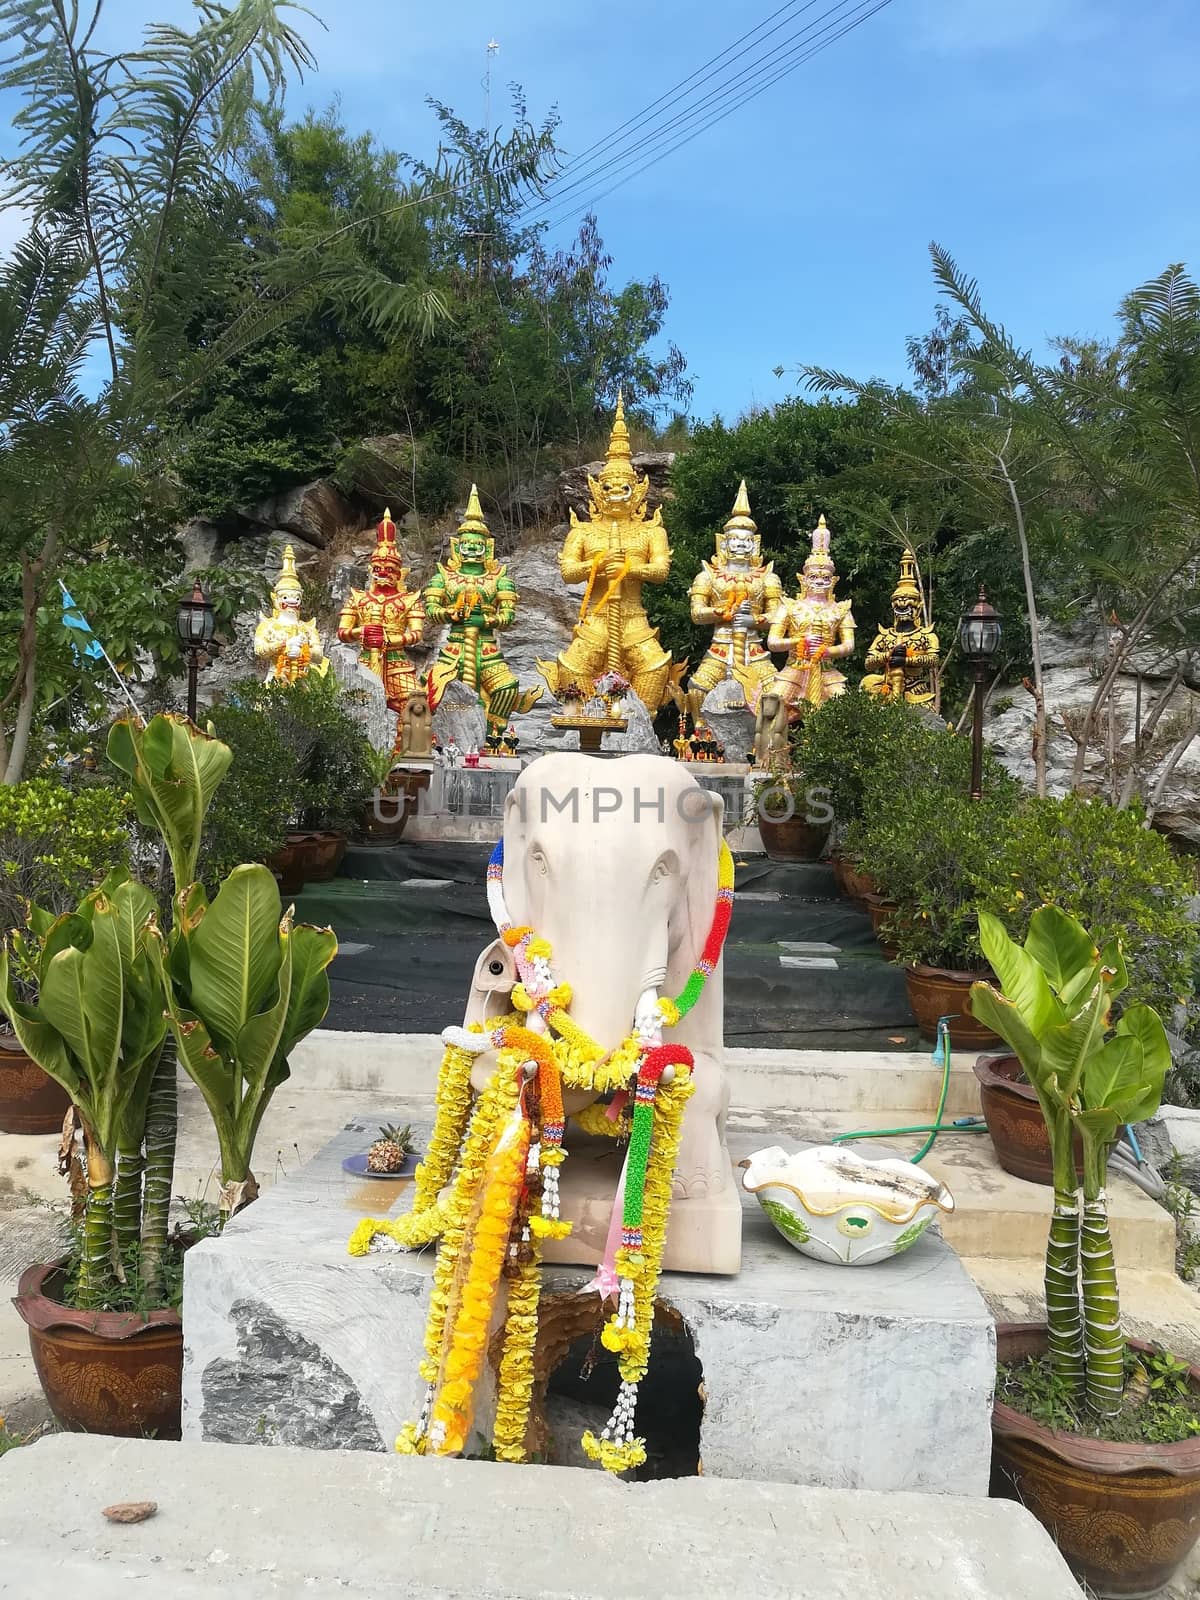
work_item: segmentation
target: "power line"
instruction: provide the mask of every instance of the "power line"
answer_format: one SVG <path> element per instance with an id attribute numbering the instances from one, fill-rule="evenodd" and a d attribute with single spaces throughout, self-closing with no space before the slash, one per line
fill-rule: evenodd
<path id="1" fill-rule="evenodd" d="M 721 62 L 783 13 L 795 11 L 798 4 L 801 11 L 808 10 L 818 0 L 789 0 L 724 49 L 697 68 L 693 72 L 633 114 L 602 139 L 585 148 L 567 165 L 566 171 L 581 164 L 595 153 L 609 145 L 630 126 L 639 122 L 658 107 L 671 100 L 703 73 L 707 77 L 715 75 L 708 70 Z M 773 34 L 786 25 L 786 21 L 769 31 Z"/>
<path id="2" fill-rule="evenodd" d="M 535 221 L 538 213 L 553 212 L 569 194 L 608 174 L 620 160 L 643 153 L 649 143 L 659 143 L 675 129 L 689 126 L 697 132 L 704 130 L 698 124 L 713 105 L 722 102 L 744 88 L 736 104 L 727 104 L 719 116 L 703 121 L 703 128 L 735 110 L 815 53 L 810 47 L 826 34 L 833 33 L 828 45 L 850 29 L 836 30 L 870 0 L 836 0 L 833 5 L 773 47 L 766 54 L 742 65 L 734 78 L 727 78 L 701 99 L 685 107 L 660 126 L 638 131 L 638 136 L 623 149 L 590 166 L 578 176 L 564 182 L 530 207 L 528 216 Z M 771 75 L 764 84 L 755 85 L 764 70 Z M 807 10 L 817 0 L 808 0 Z M 674 109 L 666 105 L 662 111 Z"/>
<path id="3" fill-rule="evenodd" d="M 776 69 L 765 80 L 741 95 L 736 104 L 722 106 L 697 125 L 690 127 L 672 143 L 651 153 L 642 163 L 622 175 L 612 184 L 579 206 L 575 200 L 556 215 L 540 219 L 547 229 L 553 229 L 576 216 L 585 214 L 597 203 L 749 103 L 799 67 L 859 27 L 873 16 L 891 4 L 893 0 L 858 0 L 858 5 L 843 13 L 838 20 L 842 25 L 828 38 L 819 43 L 808 42 L 799 52 L 793 51 L 782 63 L 774 62 Z M 561 193 L 551 198 L 551 206 L 564 197 Z"/>

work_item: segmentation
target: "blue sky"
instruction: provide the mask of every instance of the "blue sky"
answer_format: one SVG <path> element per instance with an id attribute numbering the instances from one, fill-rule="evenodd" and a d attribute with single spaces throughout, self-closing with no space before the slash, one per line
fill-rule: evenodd
<path id="1" fill-rule="evenodd" d="M 1049 334 L 1108 333 L 1120 295 L 1173 260 L 1196 262 L 1200 214 L 1193 198 L 1200 143 L 1200 9 L 1188 0 L 896 0 L 786 79 L 596 205 L 619 279 L 658 272 L 672 291 L 668 331 L 686 354 L 696 382 L 694 414 L 730 416 L 793 391 L 794 377 L 775 378 L 772 368 L 814 361 L 864 376 L 902 377 L 904 337 L 931 324 L 934 299 L 926 246 L 934 237 L 980 280 L 987 307 L 1023 341 L 1040 348 Z M 460 0 L 453 6 L 414 5 L 398 0 L 313 0 L 328 29 L 310 28 L 320 70 L 292 92 L 293 110 L 339 98 L 347 124 L 395 148 L 428 152 L 435 128 L 423 98 L 429 93 L 482 120 L 485 46 L 497 39 L 493 104 L 503 112 L 509 80 L 523 84 L 534 116 L 557 103 L 566 151 L 583 151 L 778 7 L 779 0 L 753 0 L 747 9 L 707 0 L 644 0 L 639 8 L 546 0 Z M 105 29 L 113 45 L 134 40 L 144 21 L 185 16 L 181 0 L 107 0 Z M 621 153 L 578 199 L 608 188 L 644 156 Z M 567 243 L 570 223 L 552 236 Z"/>

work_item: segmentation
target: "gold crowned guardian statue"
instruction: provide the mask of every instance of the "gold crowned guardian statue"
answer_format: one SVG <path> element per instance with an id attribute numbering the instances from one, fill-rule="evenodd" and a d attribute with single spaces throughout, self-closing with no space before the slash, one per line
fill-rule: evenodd
<path id="1" fill-rule="evenodd" d="M 647 617 L 641 596 L 644 583 L 663 584 L 670 570 L 670 552 L 660 510 L 647 517 L 648 481 L 634 472 L 622 400 L 619 396 L 606 462 L 597 478 L 588 477 L 590 496 L 589 519 L 581 522 L 572 509 L 569 532 L 560 555 L 560 571 L 566 584 L 583 582 L 586 587 L 571 642 L 555 661 L 538 661 L 538 669 L 555 696 L 572 684 L 588 692 L 598 679 L 610 671 L 625 679 L 652 716 L 664 701 L 673 662 Z"/>
<path id="2" fill-rule="evenodd" d="M 339 641 L 359 646 L 361 663 L 383 681 L 387 706 L 400 717 L 407 698 L 418 688 L 416 670 L 405 651 L 422 641 L 425 615 L 420 594 L 409 591 L 405 585 L 408 569 L 403 566 L 390 509 L 386 510 L 377 530 L 377 545 L 369 560 L 370 581 L 367 590 L 350 589 L 337 627 Z"/>
<path id="3" fill-rule="evenodd" d="M 865 658 L 867 672 L 860 685 L 866 692 L 905 700 L 914 705 L 929 705 L 933 702 L 939 653 L 939 641 L 932 627 L 925 623 L 921 593 L 916 577 L 916 563 L 912 551 L 906 549 L 901 558 L 900 578 L 892 594 L 893 624 L 881 626 Z"/>
<path id="4" fill-rule="evenodd" d="M 473 483 L 466 513 L 456 535 L 450 538 L 450 555 L 427 587 L 424 596 L 427 617 L 436 624 L 450 623 L 450 630 L 430 674 L 429 703 L 436 710 L 449 683 L 457 679 L 477 695 L 484 706 L 488 737 L 504 735 L 511 714 L 526 711 L 542 696 L 540 686 L 524 691 L 502 657 L 495 633 L 513 625 L 518 601 L 517 589 L 505 566 L 495 559 L 494 543 L 482 514 L 477 488 Z"/>
<path id="5" fill-rule="evenodd" d="M 256 660 L 268 666 L 266 681 L 292 683 L 311 672 L 324 676 L 329 666 L 315 621 L 299 617 L 302 590 L 296 567 L 293 548 L 290 544 L 284 547 L 281 573 L 271 593 L 272 612 L 269 617 L 261 616 L 255 631 L 253 648 Z"/>
<path id="6" fill-rule="evenodd" d="M 833 598 L 838 576 L 830 553 L 830 534 L 823 514 L 811 537 L 812 548 L 799 575 L 800 591 L 795 600 L 782 599 L 772 619 L 766 646 L 773 652 L 787 651 L 786 665 L 761 692 L 756 726 L 755 757 L 762 766 L 786 757 L 788 724 L 846 689 L 844 676 L 834 664 L 854 652 L 855 625 L 850 602 Z"/>
<path id="7" fill-rule="evenodd" d="M 781 582 L 770 563 L 762 564 L 760 536 L 750 513 L 746 484 L 742 479 L 730 518 L 716 537 L 715 559 L 704 562 L 690 589 L 691 620 L 714 628 L 711 644 L 688 685 L 702 697 L 726 679 L 733 678 L 741 687 L 748 707 L 755 708 L 762 688 L 775 677 L 775 668 L 761 639 L 783 599 Z"/>

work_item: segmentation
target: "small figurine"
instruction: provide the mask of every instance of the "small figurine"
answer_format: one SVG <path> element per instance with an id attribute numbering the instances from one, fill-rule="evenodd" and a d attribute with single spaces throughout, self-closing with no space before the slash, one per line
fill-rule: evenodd
<path id="1" fill-rule="evenodd" d="M 419 681 L 416 688 L 406 696 L 398 721 L 398 754 L 403 760 L 426 762 L 432 759 L 434 752 L 434 738 L 432 730 L 432 714 L 428 701 L 427 686 Z"/>
<path id="2" fill-rule="evenodd" d="M 647 516 L 648 481 L 634 470 L 622 399 L 619 395 L 606 461 L 597 479 L 589 476 L 590 506 L 588 520 L 581 521 L 571 509 L 569 531 L 560 556 L 560 571 L 566 584 L 585 583 L 585 589 L 571 643 L 554 661 L 538 661 L 538 668 L 554 696 L 563 701 L 567 684 L 581 680 L 595 681 L 608 671 L 626 678 L 652 717 L 663 703 L 672 671 L 672 660 L 649 621 L 641 596 L 644 583 L 662 584 L 668 576 L 671 556 L 660 508 Z"/>
<path id="3" fill-rule="evenodd" d="M 800 590 L 795 600 L 782 599 L 772 619 L 767 644 L 772 652 L 788 651 L 786 664 L 761 693 L 756 723 L 755 758 L 763 768 L 786 757 L 788 723 L 845 691 L 845 677 L 833 664 L 848 657 L 854 649 L 855 625 L 850 602 L 833 598 L 838 576 L 830 553 L 830 534 L 823 514 L 811 537 L 812 548 L 799 575 Z"/>
<path id="4" fill-rule="evenodd" d="M 294 683 L 311 671 L 323 677 L 330 667 L 314 619 L 301 619 L 299 612 L 302 595 L 302 587 L 297 572 L 293 547 L 289 544 L 284 547 L 280 574 L 271 592 L 272 612 L 269 617 L 260 616 L 255 632 L 253 646 L 256 661 L 268 664 L 266 682 Z"/>
<path id="5" fill-rule="evenodd" d="M 369 560 L 370 580 L 367 590 L 350 589 L 337 629 L 339 641 L 359 646 L 361 663 L 382 680 L 388 707 L 397 714 L 397 754 L 402 736 L 399 721 L 407 698 L 418 688 L 416 668 L 405 652 L 422 641 L 425 617 L 420 594 L 408 590 L 404 582 L 409 570 L 403 566 L 390 510 L 386 510 L 377 530 L 377 545 Z"/>
<path id="6" fill-rule="evenodd" d="M 450 555 L 425 590 L 425 605 L 430 622 L 451 624 L 431 673 L 431 706 L 436 710 L 449 683 L 458 679 L 478 696 L 483 706 L 488 731 L 502 732 L 511 713 L 528 710 L 543 695 L 540 685 L 522 691 L 517 679 L 503 659 L 495 634 L 513 625 L 518 603 L 517 589 L 505 566 L 495 559 L 494 542 L 484 520 L 476 486 L 472 485 L 465 517 L 450 541 Z"/>
<path id="7" fill-rule="evenodd" d="M 770 563 L 762 564 L 760 535 L 750 512 L 746 483 L 742 479 L 730 518 L 716 538 L 715 559 L 704 562 L 690 589 L 691 619 L 695 623 L 715 629 L 707 651 L 688 686 L 702 697 L 728 677 L 740 684 L 747 706 L 755 708 L 762 689 L 775 676 L 775 668 L 761 640 L 783 598 L 781 582 Z"/>
<path id="8" fill-rule="evenodd" d="M 925 623 L 920 587 L 917 582 L 915 557 L 909 548 L 901 555 L 900 578 L 892 594 L 893 624 L 881 626 L 866 655 L 865 664 L 868 670 L 862 681 L 861 688 L 869 693 L 903 699 L 912 704 L 923 706 L 931 704 L 934 698 L 940 643 L 932 627 Z"/>

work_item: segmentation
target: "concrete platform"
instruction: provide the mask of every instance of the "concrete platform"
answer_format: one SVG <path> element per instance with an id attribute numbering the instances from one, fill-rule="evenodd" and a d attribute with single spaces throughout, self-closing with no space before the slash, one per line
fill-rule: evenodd
<path id="1" fill-rule="evenodd" d="M 699 1444 L 706 1474 L 841 1487 L 985 1495 L 988 1482 L 995 1350 L 993 1320 L 954 1252 L 931 1233 L 902 1257 L 861 1271 L 823 1265 L 802 1257 L 781 1240 L 753 1200 L 745 1196 L 743 1271 L 736 1279 L 664 1274 L 660 1297 L 680 1314 L 694 1342 L 707 1394 Z M 417 1374 L 434 1251 L 349 1258 L 345 1243 L 358 1218 L 407 1208 L 410 1185 L 351 1179 L 340 1168 L 343 1157 L 363 1149 L 378 1121 L 374 1113 L 357 1119 L 306 1166 L 268 1192 L 218 1239 L 205 1240 L 187 1255 L 185 1277 L 184 1436 L 189 1439 L 384 1450 L 419 1408 L 422 1386 Z M 574 1293 L 591 1274 L 580 1268 L 546 1268 L 545 1293 Z"/>
<path id="2" fill-rule="evenodd" d="M 599 1473 L 292 1450 L 252 1453 L 242 1448 L 59 1436 L 0 1459 L 0 1594 L 19 1600 L 53 1592 L 86 1594 L 89 1600 L 122 1600 L 144 1591 L 180 1600 L 372 1597 L 426 1597 L 441 1600 L 694 1600 L 697 1595 L 794 1600 L 1080 1600 L 1081 1593 L 1047 1535 L 1027 1511 L 1013 1503 L 874 1494 L 693 1478 L 628 1486 Z M 112 1525 L 99 1514 L 114 1498 L 155 1500 L 158 1514 L 137 1525 Z"/>

